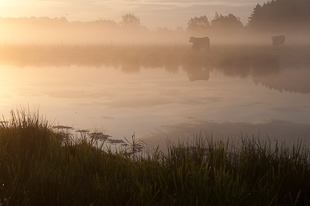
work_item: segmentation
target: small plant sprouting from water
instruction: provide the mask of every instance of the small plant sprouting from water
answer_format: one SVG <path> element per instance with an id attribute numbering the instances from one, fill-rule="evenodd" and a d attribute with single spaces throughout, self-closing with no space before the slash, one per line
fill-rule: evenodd
<path id="1" fill-rule="evenodd" d="M 124 137 L 126 141 L 130 146 L 130 151 L 126 152 L 126 154 L 134 154 L 141 151 L 147 144 L 142 140 L 138 140 L 137 142 L 136 138 L 135 131 L 131 138 L 131 141 L 129 141 L 124 135 Z"/>

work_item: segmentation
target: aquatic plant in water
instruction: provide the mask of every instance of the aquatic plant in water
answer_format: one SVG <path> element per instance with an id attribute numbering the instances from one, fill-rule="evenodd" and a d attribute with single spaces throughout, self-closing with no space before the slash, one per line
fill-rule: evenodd
<path id="1" fill-rule="evenodd" d="M 124 135 L 124 137 L 126 141 L 130 146 L 129 150 L 131 151 L 126 151 L 126 154 L 134 154 L 141 151 L 147 144 L 142 140 L 138 140 L 138 141 L 136 140 L 135 131 L 134 134 L 133 134 L 130 142 Z"/>

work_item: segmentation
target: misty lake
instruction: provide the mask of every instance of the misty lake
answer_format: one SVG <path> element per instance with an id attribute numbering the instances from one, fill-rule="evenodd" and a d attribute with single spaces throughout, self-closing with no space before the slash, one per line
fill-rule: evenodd
<path id="1" fill-rule="evenodd" d="M 278 64 L 265 66 L 265 69 L 256 69 L 253 65 L 249 67 L 242 65 L 235 67 L 234 63 L 210 65 L 198 67 L 194 65 L 162 65 L 154 66 L 110 65 L 67 64 L 59 65 L 55 63 L 35 65 L 25 61 L 21 63 L 11 63 L 5 62 L 0 65 L 0 111 L 4 118 L 9 117 L 10 111 L 25 107 L 31 110 L 38 109 L 43 116 L 55 125 L 64 125 L 79 129 L 101 132 L 110 136 L 114 139 L 130 138 L 135 131 L 136 138 L 144 141 L 150 146 L 166 147 L 166 139 L 176 142 L 180 139 L 190 139 L 200 134 L 204 136 L 211 136 L 215 139 L 237 138 L 243 136 L 275 139 L 292 143 L 301 138 L 308 146 L 310 135 L 310 66 L 295 66 Z"/>

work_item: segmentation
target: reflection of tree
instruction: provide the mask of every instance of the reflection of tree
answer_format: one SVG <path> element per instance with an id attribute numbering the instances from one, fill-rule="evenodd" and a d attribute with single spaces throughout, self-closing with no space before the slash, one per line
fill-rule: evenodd
<path id="1" fill-rule="evenodd" d="M 279 60 L 276 56 L 272 55 L 260 54 L 262 55 L 257 55 L 253 58 L 252 59 L 252 75 L 255 76 L 267 76 L 271 74 L 276 74 L 279 72 L 280 68 L 279 64 Z"/>
<path id="2" fill-rule="evenodd" d="M 44 68 L 51 66 L 64 67 L 74 65 L 86 67 L 91 66 L 97 67 L 110 66 L 116 68 L 121 68 L 122 72 L 133 73 L 139 72 L 143 68 L 164 68 L 171 73 L 176 73 L 180 67 L 187 73 L 191 81 L 209 79 L 209 71 L 217 70 L 227 76 L 243 78 L 251 76 L 256 83 L 261 83 L 269 87 L 280 89 L 282 87 L 289 91 L 307 91 L 306 89 L 302 90 L 303 86 L 308 85 L 308 72 L 305 77 L 301 78 L 301 82 L 287 79 L 285 83 L 277 79 L 278 84 L 273 85 L 272 80 L 268 80 L 269 76 L 280 76 L 284 68 L 309 68 L 310 62 L 308 54 L 309 47 L 294 47 L 288 48 L 283 52 L 277 51 L 270 47 L 242 46 L 215 46 L 208 54 L 192 52 L 187 46 L 114 46 L 110 45 L 106 46 L 27 46 L 8 45 L 0 47 L 0 64 L 5 65 L 10 65 L 22 67 L 27 66 Z M 294 87 L 292 81 L 296 85 Z"/>
<path id="3" fill-rule="evenodd" d="M 227 54 L 225 55 L 219 59 L 216 65 L 216 69 L 223 72 L 224 75 L 234 77 L 239 77 L 244 78 L 250 75 L 250 60 L 248 56 L 247 55 Z"/>
<path id="4" fill-rule="evenodd" d="M 270 89 L 274 89 L 281 92 L 284 91 L 292 92 L 305 93 L 310 93 L 310 86 L 309 81 L 310 71 L 307 69 L 298 69 L 300 70 L 292 69 L 285 69 L 280 72 L 268 75 L 262 76 L 253 76 L 253 80 L 256 84 L 260 84 L 265 86 Z"/>
<path id="5" fill-rule="evenodd" d="M 209 78 L 209 70 L 205 69 L 206 68 L 202 68 L 198 70 L 192 70 L 187 73 L 189 73 L 189 77 L 190 81 L 194 81 L 201 80 L 207 81 Z"/>
<path id="6" fill-rule="evenodd" d="M 284 55 L 280 52 L 276 51 L 269 47 L 245 46 L 221 46 L 223 47 L 213 48 L 216 49 L 216 54 L 211 54 L 211 57 L 214 62 L 214 66 L 216 70 L 221 72 L 227 76 L 234 77 L 245 78 L 251 75 L 258 76 L 273 74 L 278 72 L 280 67 L 280 61 L 283 61 Z M 287 59 L 293 60 L 291 56 L 287 56 Z M 305 57 L 302 61 L 300 58 L 300 62 L 305 62 Z M 304 52 L 302 49 L 300 52 Z M 298 53 L 299 51 L 295 51 Z"/>
<path id="7" fill-rule="evenodd" d="M 258 54 L 252 55 L 244 54 L 228 53 L 221 56 L 217 61 L 216 66 L 216 70 L 221 71 L 224 75 L 232 77 L 236 77 L 245 78 L 251 75 L 254 77 L 259 76 L 268 76 L 272 74 L 278 74 L 280 69 L 279 64 L 279 60 L 276 56 L 268 54 Z"/>
<path id="8" fill-rule="evenodd" d="M 122 64 L 121 70 L 125 73 L 139 73 L 140 71 L 140 66 L 136 64 L 124 64 L 123 66 Z"/>

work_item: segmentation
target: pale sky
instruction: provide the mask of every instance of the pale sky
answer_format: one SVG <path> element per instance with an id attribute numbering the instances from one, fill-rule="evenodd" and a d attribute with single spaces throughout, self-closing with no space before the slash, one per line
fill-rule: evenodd
<path id="1" fill-rule="evenodd" d="M 178 27 L 185 29 L 190 18 L 206 15 L 210 21 L 214 18 L 215 12 L 225 15 L 231 13 L 240 18 L 245 25 L 248 18 L 256 5 L 265 3 L 268 0 L 224 0 L 220 1 L 210 0 L 0 0 L 0 17 L 11 17 L 15 18 L 20 17 L 48 17 L 52 18 L 59 17 L 65 17 L 70 21 L 94 21 L 100 19 L 113 20 L 117 22 L 121 21 L 123 15 L 131 13 L 139 17 L 142 25 L 154 30 L 158 27 L 166 27 L 170 29 L 174 29 Z"/>

